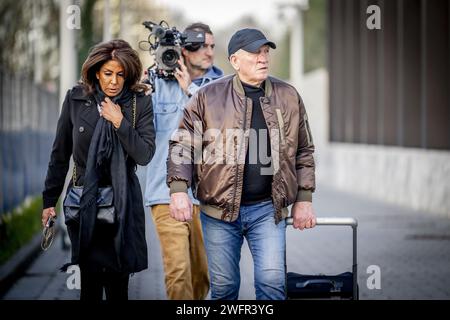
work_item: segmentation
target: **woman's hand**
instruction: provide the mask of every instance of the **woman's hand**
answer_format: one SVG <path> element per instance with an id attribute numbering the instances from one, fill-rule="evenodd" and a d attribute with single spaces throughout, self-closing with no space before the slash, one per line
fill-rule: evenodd
<path id="1" fill-rule="evenodd" d="M 43 227 L 45 227 L 48 220 L 50 216 L 56 217 L 55 207 L 51 207 L 43 210 L 42 215 L 42 223 Z"/>
<path id="2" fill-rule="evenodd" d="M 120 126 L 121 122 L 123 118 L 123 114 L 122 114 L 120 106 L 115 104 L 107 97 L 104 99 L 106 100 L 101 103 L 101 107 L 100 116 L 104 117 L 107 120 L 111 122 L 117 130 Z"/>

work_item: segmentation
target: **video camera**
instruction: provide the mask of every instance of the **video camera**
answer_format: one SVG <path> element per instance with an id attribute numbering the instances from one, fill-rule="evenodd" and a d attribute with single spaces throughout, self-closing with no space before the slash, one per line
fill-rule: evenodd
<path id="1" fill-rule="evenodd" d="M 168 24 L 164 21 L 162 21 L 158 24 L 148 21 L 143 22 L 143 24 L 151 32 L 147 41 L 150 46 L 149 51 L 155 58 L 155 64 L 148 68 L 148 79 L 150 84 L 153 84 L 153 80 L 154 76 L 167 80 L 171 80 L 175 79 L 174 74 L 176 68 L 179 67 L 178 62 L 181 56 L 181 48 L 184 48 L 190 51 L 196 51 L 205 43 L 205 33 L 202 31 L 189 31 L 185 33 L 180 32 L 174 27 L 170 28 Z"/>

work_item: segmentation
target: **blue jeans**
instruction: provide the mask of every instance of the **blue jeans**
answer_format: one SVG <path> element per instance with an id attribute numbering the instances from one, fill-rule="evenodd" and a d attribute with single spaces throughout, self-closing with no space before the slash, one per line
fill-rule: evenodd
<path id="1" fill-rule="evenodd" d="M 225 222 L 208 216 L 202 212 L 201 216 L 203 233 L 209 269 L 211 288 L 211 299 L 219 299 L 234 300 L 238 298 L 240 283 L 240 273 L 239 264 L 244 236 L 248 243 L 254 263 L 254 276 L 256 299 L 261 300 L 285 300 L 286 272 L 285 258 L 286 240 L 286 225 L 284 219 L 276 226 L 274 218 L 274 207 L 271 200 L 256 204 L 240 207 L 240 212 L 237 220 L 233 222 Z"/>

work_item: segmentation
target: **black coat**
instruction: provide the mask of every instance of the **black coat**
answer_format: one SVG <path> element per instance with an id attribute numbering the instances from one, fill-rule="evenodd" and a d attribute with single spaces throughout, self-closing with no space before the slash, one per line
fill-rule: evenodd
<path id="1" fill-rule="evenodd" d="M 121 272 L 137 272 L 147 268 L 147 247 L 145 237 L 145 212 L 143 206 L 142 194 L 139 182 L 135 172 L 136 164 L 145 165 L 149 163 L 153 156 L 155 149 L 155 133 L 153 123 L 153 112 L 150 97 L 137 92 L 135 128 L 132 127 L 133 119 L 132 104 L 131 100 L 122 107 L 123 119 L 121 125 L 116 132 L 120 142 L 127 155 L 128 181 L 129 195 L 133 204 L 132 219 L 128 219 L 124 228 L 127 249 L 124 254 Z M 43 200 L 44 208 L 55 206 L 62 191 L 69 166 L 70 157 L 72 154 L 77 170 L 76 184 L 82 186 L 90 142 L 97 122 L 100 117 L 94 97 L 85 94 L 81 86 L 76 86 L 67 92 L 58 122 L 56 136 L 53 146 L 43 193 Z M 115 261 L 112 238 L 107 234 L 114 234 L 109 230 L 96 229 L 93 241 L 92 256 L 101 266 L 114 267 Z M 74 245 L 73 237 L 78 234 L 78 227 L 74 225 L 68 225 L 68 232 Z"/>

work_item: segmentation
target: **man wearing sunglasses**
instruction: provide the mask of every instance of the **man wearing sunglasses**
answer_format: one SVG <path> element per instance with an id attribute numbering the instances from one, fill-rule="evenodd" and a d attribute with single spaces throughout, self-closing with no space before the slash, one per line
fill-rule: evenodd
<path id="1" fill-rule="evenodd" d="M 182 48 L 182 57 L 178 62 L 180 67 L 175 70 L 175 80 L 155 79 L 154 84 L 154 92 L 152 96 L 156 134 L 156 148 L 155 156 L 147 167 L 147 174 L 145 196 L 145 205 L 149 207 L 160 241 L 165 273 L 166 292 L 169 299 L 205 299 L 209 289 L 209 282 L 207 262 L 203 241 L 198 201 L 194 199 L 191 192 L 189 195 L 194 205 L 193 219 L 188 222 L 179 222 L 170 217 L 169 205 L 170 201 L 169 189 L 166 184 L 166 175 L 167 171 L 166 162 L 168 154 L 170 136 L 177 128 L 182 117 L 185 105 L 189 99 L 199 88 L 223 75 L 222 71 L 213 65 L 214 55 L 214 37 L 209 27 L 202 23 L 195 23 L 188 26 L 183 32 L 198 31 L 205 33 L 205 42 L 201 45 L 197 44 Z"/>

